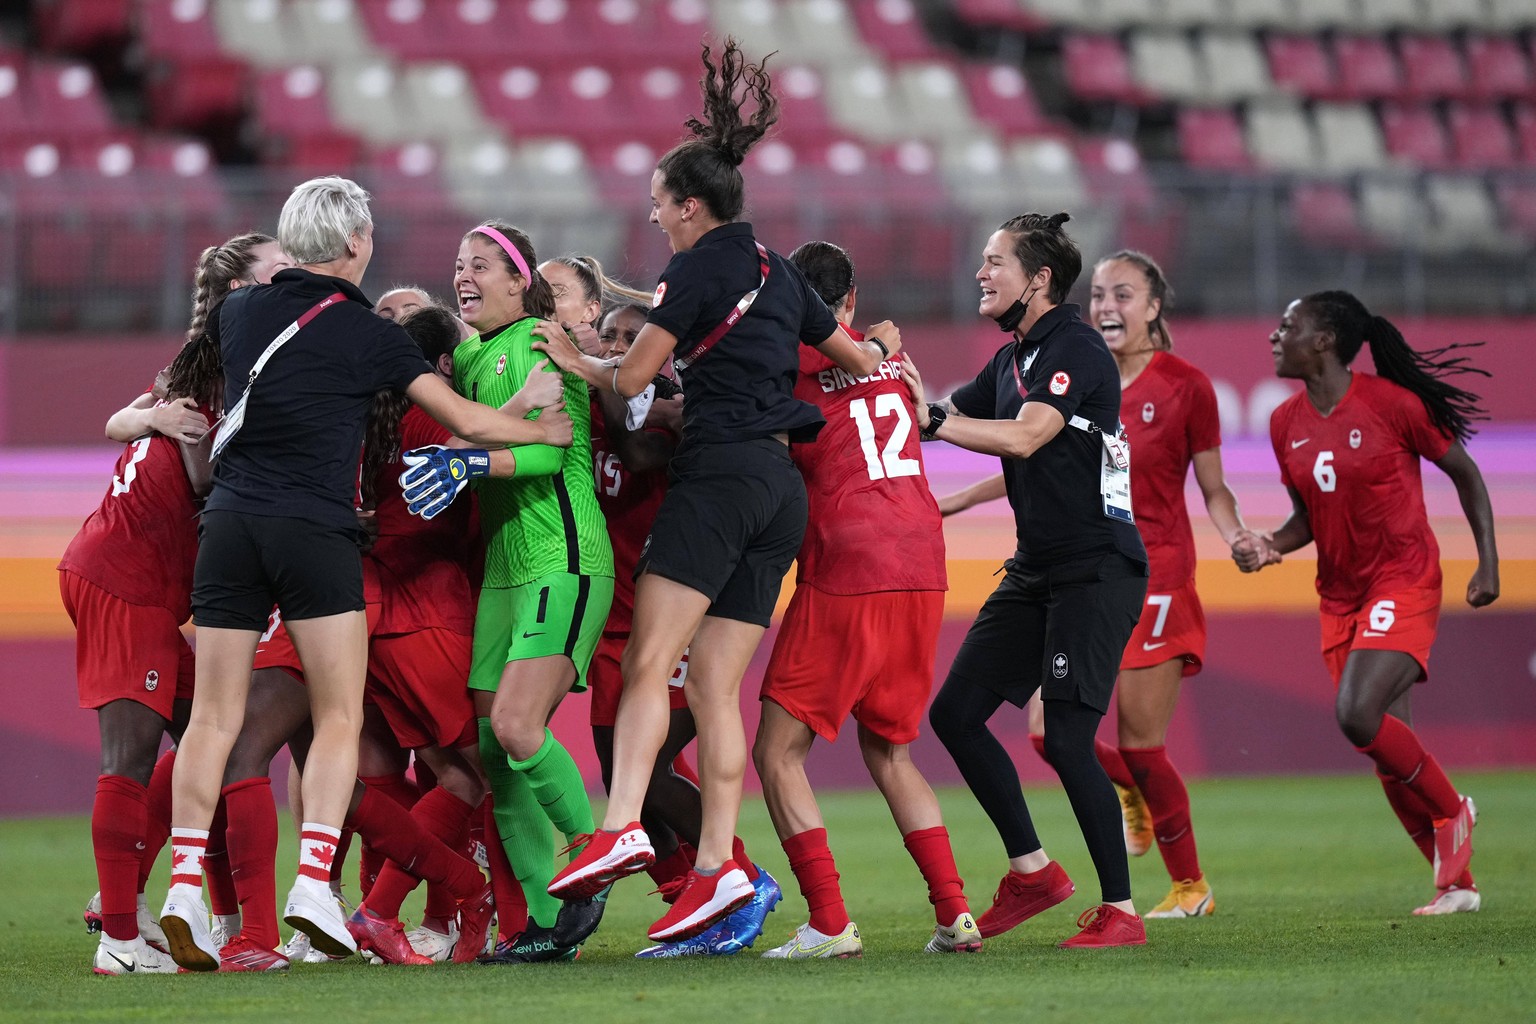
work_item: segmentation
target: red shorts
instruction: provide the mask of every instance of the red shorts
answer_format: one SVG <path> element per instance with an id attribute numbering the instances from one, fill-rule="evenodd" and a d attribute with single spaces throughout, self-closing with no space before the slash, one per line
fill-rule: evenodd
<path id="1" fill-rule="evenodd" d="M 615 725 L 618 705 L 623 689 L 621 666 L 622 655 L 631 634 L 625 633 L 604 633 L 596 648 L 587 673 L 588 688 L 591 695 L 590 725 L 596 727 L 611 727 Z M 669 710 L 687 710 L 688 704 L 684 688 L 688 667 L 688 653 L 686 649 L 669 682 Z"/>
<path id="2" fill-rule="evenodd" d="M 1420 665 L 1420 683 L 1427 678 L 1429 656 L 1436 636 L 1441 602 L 1441 588 L 1407 587 L 1370 596 L 1361 608 L 1347 614 L 1322 613 L 1322 650 L 1325 662 L 1336 686 L 1340 683 L 1349 654 L 1356 650 L 1386 650 L 1402 652 L 1411 655 Z"/>
<path id="3" fill-rule="evenodd" d="M 270 612 L 266 628 L 260 635 L 254 659 L 253 670 L 276 668 L 284 670 L 300 681 L 305 681 L 301 661 L 291 639 L 279 609 L 275 607 Z M 364 607 L 370 639 L 378 623 L 382 605 L 375 601 L 370 600 Z"/>
<path id="4" fill-rule="evenodd" d="M 1193 579 L 1169 593 L 1149 591 L 1138 623 L 1122 655 L 1119 670 L 1149 668 L 1179 657 L 1184 662 L 1182 674 L 1185 678 L 1201 671 L 1207 636 L 1206 623 Z"/>
<path id="5" fill-rule="evenodd" d="M 916 740 L 934 683 L 933 667 L 945 596 L 943 591 L 896 591 L 854 595 L 831 595 L 804 584 L 796 589 L 787 610 L 766 671 L 761 699 L 774 702 L 826 740 L 834 740 L 849 714 L 865 727 L 895 745 Z"/>
<path id="6" fill-rule="evenodd" d="M 160 607 L 127 603 L 72 572 L 60 570 L 60 586 L 63 603 L 77 630 L 77 681 L 81 708 L 96 709 L 118 699 L 130 699 L 147 707 L 170 721 L 176 699 L 192 699 L 194 680 L 194 655 L 172 612 Z"/>
<path id="7" fill-rule="evenodd" d="M 370 643 L 368 666 L 371 692 L 401 747 L 414 749 L 426 746 L 461 747 L 475 742 L 478 734 L 474 708 L 467 685 L 471 658 L 471 637 L 438 627 L 407 634 L 374 637 Z"/>

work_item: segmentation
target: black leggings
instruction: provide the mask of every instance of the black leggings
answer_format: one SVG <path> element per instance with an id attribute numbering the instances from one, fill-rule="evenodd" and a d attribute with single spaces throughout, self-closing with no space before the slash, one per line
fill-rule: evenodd
<path id="1" fill-rule="evenodd" d="M 1003 701 L 1002 696 L 953 675 L 940 690 L 930 709 L 930 723 L 960 769 L 967 784 L 997 829 L 1010 859 L 1042 849 L 1022 793 L 1016 769 L 1008 753 L 986 725 Z M 1103 902 L 1120 902 L 1132 898 L 1120 808 L 1114 788 L 1097 760 L 1093 743 L 1103 713 L 1075 700 L 1045 700 L 1045 756 L 1057 773 L 1069 799 L 1098 874 Z"/>

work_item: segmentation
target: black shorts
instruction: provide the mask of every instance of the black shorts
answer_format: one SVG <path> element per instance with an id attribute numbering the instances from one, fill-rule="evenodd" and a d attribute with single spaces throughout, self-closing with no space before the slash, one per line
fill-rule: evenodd
<path id="1" fill-rule="evenodd" d="M 1006 576 L 983 606 L 956 655 L 948 676 L 985 688 L 1021 708 L 1038 688 L 1045 700 L 1073 700 L 1107 713 L 1124 648 L 1138 621 L 1147 589 L 1147 568 L 1115 552 L 1049 567 L 1027 569 L 1011 559 L 1005 564 Z"/>
<path id="2" fill-rule="evenodd" d="M 197 626 L 264 631 L 274 604 L 280 607 L 285 620 L 301 620 L 365 609 L 359 532 L 297 518 L 260 516 L 230 511 L 204 512 L 199 527 L 199 544 L 192 595 L 193 621 Z"/>
<path id="3" fill-rule="evenodd" d="M 803 480 L 785 444 L 770 438 L 741 442 L 683 445 L 671 461 L 670 485 L 637 565 L 636 577 L 647 571 L 687 586 L 712 599 L 708 615 L 768 626 L 784 577 L 799 550 L 807 522 L 808 504 Z"/>

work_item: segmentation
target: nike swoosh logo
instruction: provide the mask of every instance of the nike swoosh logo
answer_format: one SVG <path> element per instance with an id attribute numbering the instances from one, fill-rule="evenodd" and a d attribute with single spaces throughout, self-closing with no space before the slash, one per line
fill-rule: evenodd
<path id="1" fill-rule="evenodd" d="M 1310 438 L 1305 438 L 1298 441 L 1291 441 L 1290 446 L 1293 450 L 1310 442 Z"/>
<path id="2" fill-rule="evenodd" d="M 524 640 L 545 635 L 544 632 L 533 633 L 525 632 L 521 635 Z"/>
<path id="3" fill-rule="evenodd" d="M 1153 644 L 1144 642 L 1143 647 L 1144 651 L 1152 651 L 1164 646 L 1166 646 L 1167 642 L 1161 642 Z"/>
<path id="4" fill-rule="evenodd" d="M 125 961 L 110 950 L 107 950 L 109 956 L 124 968 L 126 971 L 131 973 L 136 971 L 136 963 L 132 963 Z"/>

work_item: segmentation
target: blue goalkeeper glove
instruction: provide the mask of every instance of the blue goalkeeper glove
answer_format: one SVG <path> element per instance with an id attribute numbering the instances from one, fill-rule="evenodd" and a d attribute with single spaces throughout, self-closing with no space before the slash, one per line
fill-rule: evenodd
<path id="1" fill-rule="evenodd" d="M 433 445 L 406 452 L 401 456 L 406 468 L 399 477 L 404 499 L 411 514 L 430 520 L 449 507 L 471 478 L 487 476 L 490 471 L 490 456 L 487 450 L 451 448 L 440 445 Z"/>

